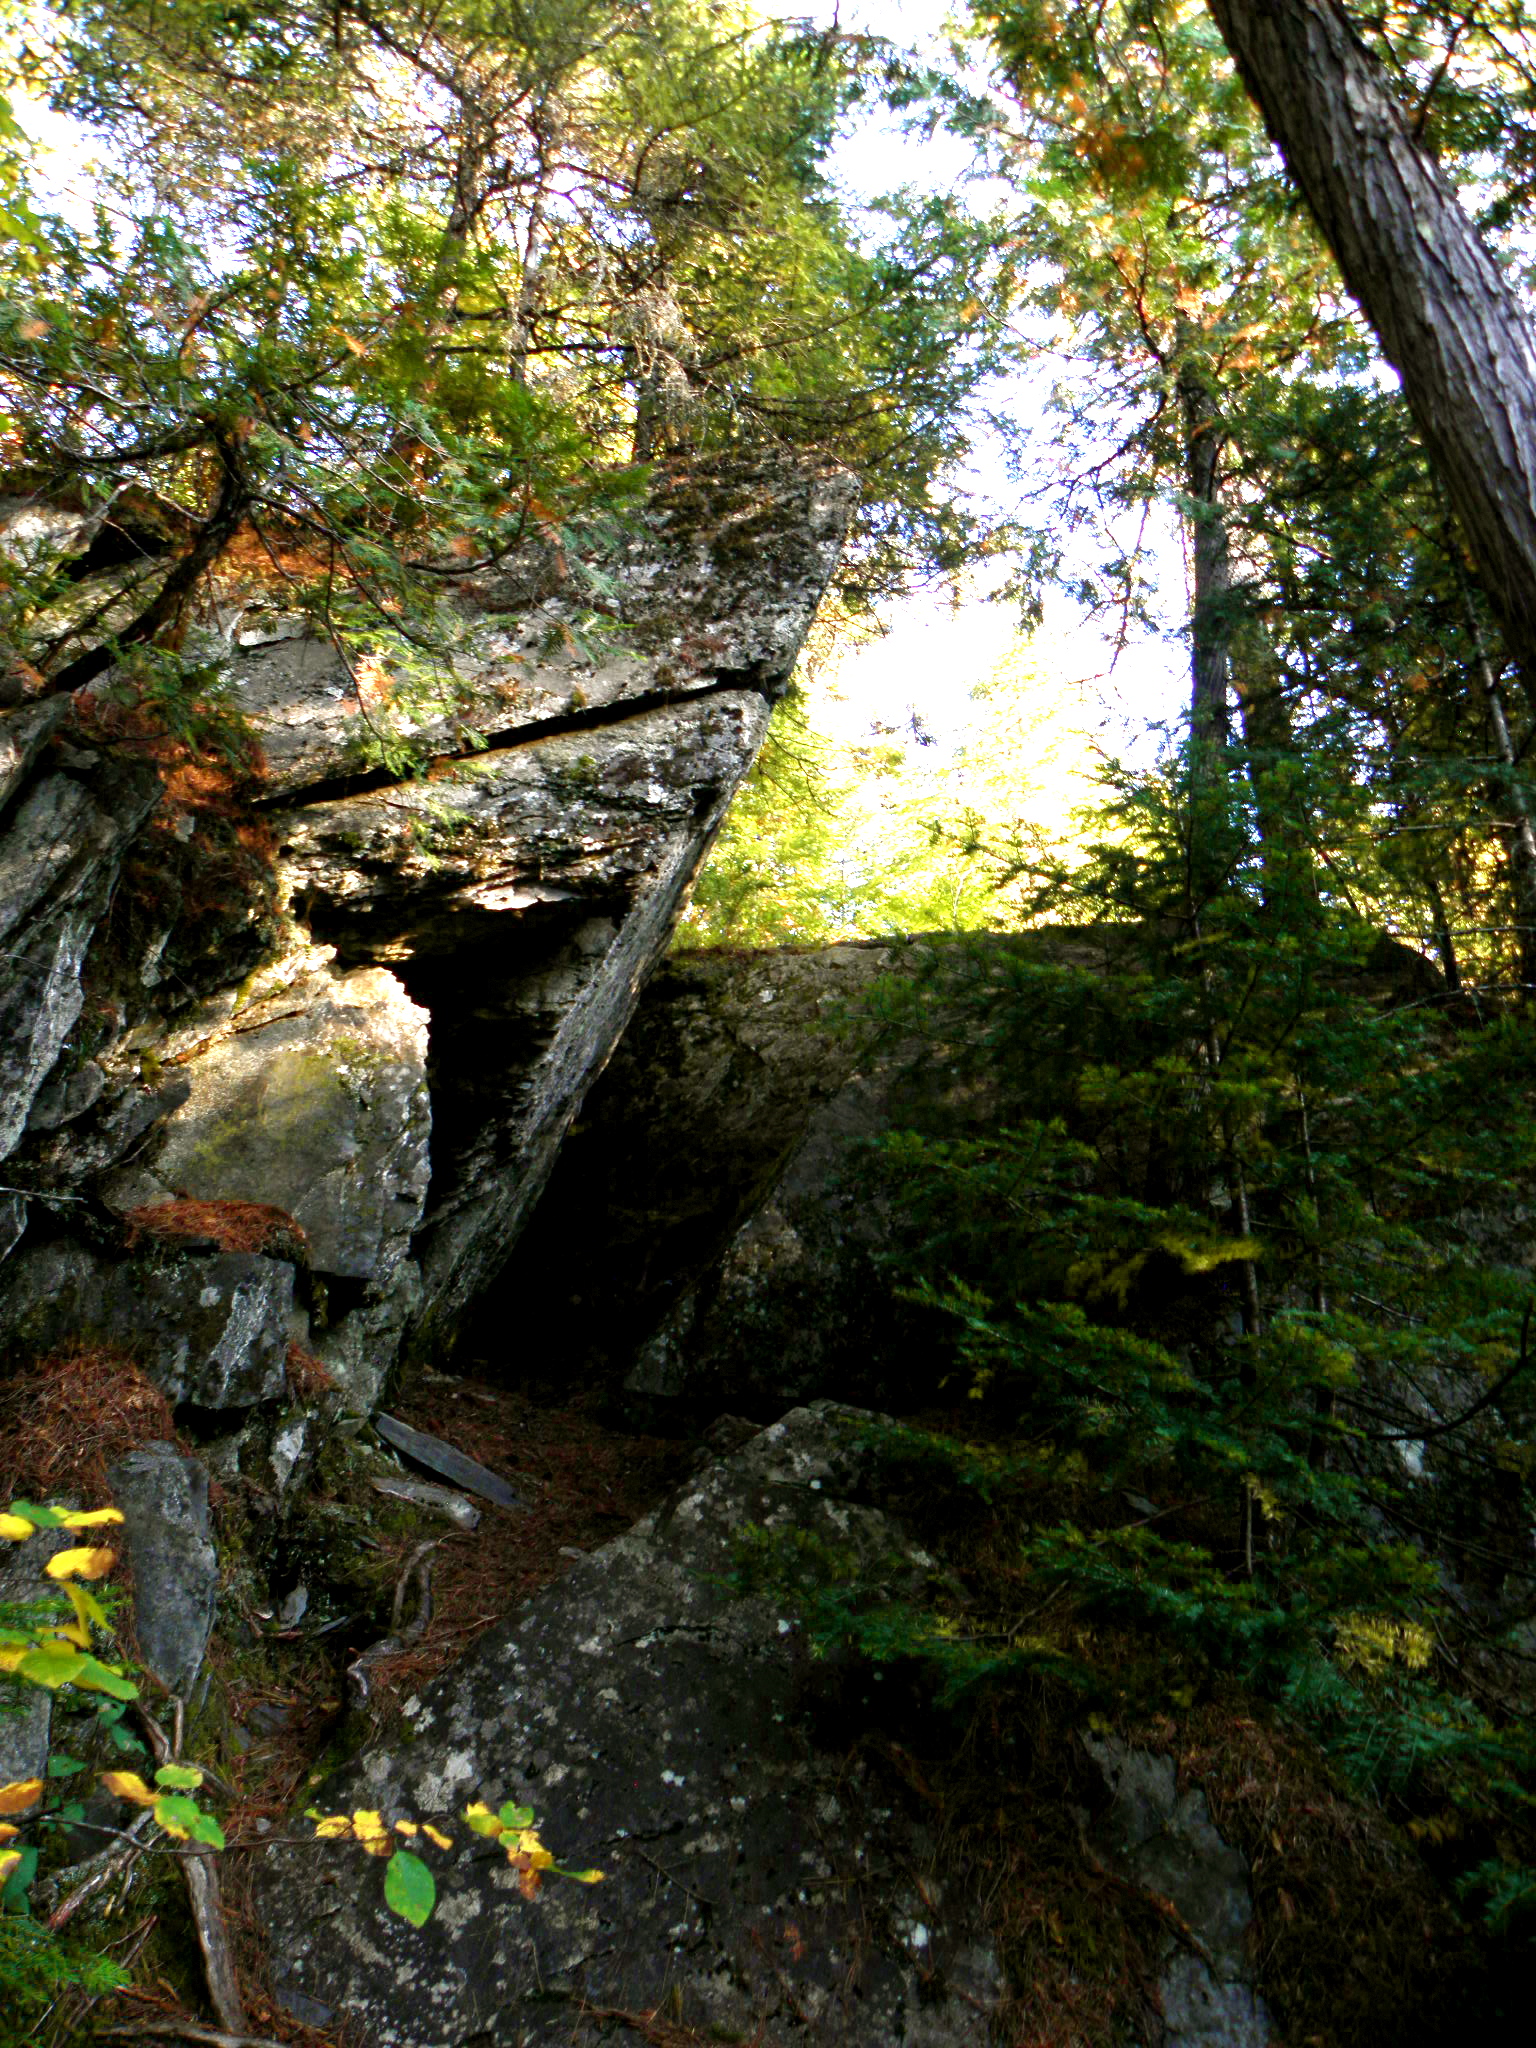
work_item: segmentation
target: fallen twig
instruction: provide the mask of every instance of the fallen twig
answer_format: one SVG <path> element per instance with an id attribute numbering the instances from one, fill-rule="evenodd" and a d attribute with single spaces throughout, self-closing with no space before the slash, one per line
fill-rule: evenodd
<path id="1" fill-rule="evenodd" d="M 283 2044 L 271 2038 L 217 2028 L 189 2019 L 168 2016 L 164 2019 L 132 2022 L 98 2029 L 102 2036 L 116 2039 L 157 2038 L 181 2039 L 197 2043 L 210 2044 L 210 2048 L 286 2048 Z"/>
<path id="2" fill-rule="evenodd" d="M 347 1677 L 359 1706 L 369 1697 L 369 1672 L 372 1666 L 413 1646 L 425 1632 L 432 1616 L 431 1561 L 441 1537 L 420 1543 L 411 1553 L 396 1584 L 391 1615 L 391 1633 L 366 1649 L 347 1667 Z M 400 1628 L 406 1596 L 413 1579 L 419 1579 L 419 1599 L 417 1611 L 408 1627 Z"/>
<path id="3" fill-rule="evenodd" d="M 244 2034 L 247 2021 L 230 1948 L 224 1919 L 217 1866 L 211 1855 L 186 1858 L 183 1868 L 191 1910 L 203 1958 L 211 2002 L 222 2027 L 230 2034 Z"/>
<path id="4" fill-rule="evenodd" d="M 117 1849 L 100 1852 L 97 1868 L 82 1880 L 59 1904 L 49 1916 L 46 1923 L 50 1932 L 59 1932 L 88 1899 L 110 1882 L 116 1874 L 134 1861 L 145 1846 L 136 1839 L 153 1817 L 146 1807 L 125 1832 L 124 1844 Z"/>

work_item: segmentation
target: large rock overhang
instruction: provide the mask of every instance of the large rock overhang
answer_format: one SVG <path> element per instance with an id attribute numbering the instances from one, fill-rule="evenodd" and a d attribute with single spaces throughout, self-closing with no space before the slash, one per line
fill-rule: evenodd
<path id="1" fill-rule="evenodd" d="M 549 544 L 454 591 L 459 643 L 433 680 L 392 674 L 387 647 L 361 664 L 301 621 L 258 609 L 223 659 L 231 694 L 260 741 L 264 764 L 240 828 L 264 846 L 272 900 L 247 919 L 225 972 L 211 918 L 195 977 L 196 905 L 168 884 L 163 928 L 104 916 L 121 872 L 167 824 L 137 775 L 134 806 L 103 803 L 103 759 L 80 720 L 34 706 L 0 715 L 0 767 L 16 758 L 1 795 L 0 857 L 46 803 L 97 822 L 33 910 L 24 890 L 12 905 L 20 946 L 52 944 L 32 1018 L 17 1022 L 26 1087 L 11 1092 L 12 1183 L 55 1198 L 6 1216 L 13 1274 L 59 1233 L 59 1196 L 83 1192 L 120 1216 L 187 1204 L 265 1204 L 296 1217 L 308 1237 L 311 1344 L 366 1406 L 402 1341 L 424 1356 L 445 1353 L 461 1315 L 506 1259 L 588 1087 L 612 1052 L 783 690 L 844 543 L 851 480 L 768 462 L 720 476 L 666 475 L 601 564 L 604 615 L 594 623 L 593 580 Z M 90 991 L 108 1023 L 87 1049 L 72 1025 Z"/>

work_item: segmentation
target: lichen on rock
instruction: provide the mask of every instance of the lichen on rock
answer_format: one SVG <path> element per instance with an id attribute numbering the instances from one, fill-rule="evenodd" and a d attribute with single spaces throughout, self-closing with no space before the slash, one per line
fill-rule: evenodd
<path id="1" fill-rule="evenodd" d="M 262 1910 L 272 1930 L 279 1997 L 313 2022 L 347 2010 L 383 2048 L 445 2048 L 470 2040 L 578 2042 L 599 2037 L 588 2011 L 665 2009 L 717 2039 L 771 2038 L 841 2048 L 984 2048 L 1002 1977 L 995 1956 L 956 1895 L 904 1914 L 890 1910 L 892 1877 L 929 1853 L 921 1819 L 876 1790 L 867 1763 L 820 1744 L 806 1708 L 807 1656 L 795 1623 L 768 1598 L 737 1598 L 726 1584 L 744 1525 L 796 1531 L 921 1579 L 933 1564 L 897 1523 L 859 1498 L 868 1480 L 852 1414 L 824 1406 L 789 1414 L 538 1596 L 409 1709 L 410 1742 L 370 1750 L 320 1792 L 330 1811 L 365 1805 L 391 1820 L 434 1818 L 460 1840 L 439 1874 L 441 1906 L 419 1933 L 387 1914 L 377 1868 L 361 1871 L 315 1845 L 277 1849 L 258 1874 Z M 575 1864 L 602 1866 L 605 1881 L 589 1887 L 549 1880 L 532 1900 L 522 1897 L 501 1853 L 465 1831 L 457 1815 L 474 1798 L 532 1804 L 545 1840 Z"/>

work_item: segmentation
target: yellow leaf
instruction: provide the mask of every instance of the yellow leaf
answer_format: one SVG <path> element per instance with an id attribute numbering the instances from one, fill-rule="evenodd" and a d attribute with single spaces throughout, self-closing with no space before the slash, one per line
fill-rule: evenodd
<path id="1" fill-rule="evenodd" d="M 96 1510 L 71 1512 L 61 1515 L 61 1526 L 74 1530 L 122 1523 L 124 1519 L 122 1512 L 113 1506 Z"/>
<path id="2" fill-rule="evenodd" d="M 402 1819 L 393 1823 L 396 1832 L 408 1838 L 414 1837 L 419 1834 L 420 1829 L 416 1823 Z"/>
<path id="3" fill-rule="evenodd" d="M 81 1547 L 58 1552 L 44 1567 L 46 1574 L 56 1580 L 77 1577 L 88 1579 L 98 1579 L 110 1572 L 116 1562 L 116 1553 L 110 1549 Z"/>
<path id="4" fill-rule="evenodd" d="M 502 1825 L 497 1815 L 482 1801 L 476 1801 L 465 1809 L 464 1819 L 474 1832 L 482 1836 L 498 1838 L 503 1832 Z"/>
<path id="5" fill-rule="evenodd" d="M 39 1800 L 43 1789 L 43 1779 L 34 1778 L 0 1785 L 0 1814 L 25 1812 Z"/>
<path id="6" fill-rule="evenodd" d="M 537 1833 L 532 1829 L 518 1831 L 515 1843 L 508 1841 L 507 1850 L 509 1859 L 529 1869 L 543 1869 L 552 1866 L 554 1859 L 552 1853 L 544 1848 Z"/>
<path id="7" fill-rule="evenodd" d="M 16 1826 L 8 1822 L 0 1822 L 0 1841 L 8 1841 L 16 1838 L 20 1831 Z"/>
<path id="8" fill-rule="evenodd" d="M 353 1833 L 368 1853 L 375 1856 L 389 1856 L 394 1848 L 390 1832 L 383 1822 L 381 1814 L 378 1810 L 356 1810 L 351 1816 Z"/>
<path id="9" fill-rule="evenodd" d="M 34 1532 L 34 1525 L 25 1518 L 6 1512 L 0 1512 L 0 1538 L 15 1542 L 26 1541 Z"/>
<path id="10" fill-rule="evenodd" d="M 334 1815 L 317 1819 L 315 1827 L 315 1834 L 318 1839 L 336 1839 L 349 1837 L 352 1833 L 351 1821 L 345 1815 Z"/>
<path id="11" fill-rule="evenodd" d="M 447 1850 L 453 1847 L 453 1838 L 429 1824 L 424 1824 L 423 1831 L 430 1840 L 441 1849 Z"/>
<path id="12" fill-rule="evenodd" d="M 73 1639 L 80 1641 L 82 1647 L 90 1648 L 89 1628 L 93 1624 L 106 1629 L 109 1625 L 108 1618 L 100 1603 L 84 1588 L 73 1583 L 66 1583 L 63 1589 L 73 1606 L 79 1627 L 88 1633 Z"/>
<path id="13" fill-rule="evenodd" d="M 360 358 L 366 356 L 368 352 L 367 345 L 344 331 L 338 329 L 339 338 L 353 355 Z"/>
<path id="14" fill-rule="evenodd" d="M 100 1781 L 104 1788 L 115 1796 L 143 1805 L 153 1805 L 160 1794 L 147 1785 L 138 1774 L 128 1771 L 113 1771 L 102 1774 Z"/>
<path id="15" fill-rule="evenodd" d="M 0 1647 L 0 1672 L 14 1672 L 28 1652 L 27 1646 L 22 1645 Z"/>
<path id="16" fill-rule="evenodd" d="M 6 1883 L 14 1870 L 22 1861 L 21 1851 L 0 1850 L 0 1885 Z"/>

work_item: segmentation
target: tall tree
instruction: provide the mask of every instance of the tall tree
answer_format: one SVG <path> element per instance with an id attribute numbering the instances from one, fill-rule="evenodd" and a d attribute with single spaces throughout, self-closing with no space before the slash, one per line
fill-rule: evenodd
<path id="1" fill-rule="evenodd" d="M 968 544 L 964 520 L 931 485 L 964 444 L 963 410 L 989 358 L 985 233 L 924 202 L 893 206 L 881 229 L 850 217 L 825 168 L 833 131 L 880 71 L 868 42 L 765 21 L 734 0 L 282 0 L 258 12 L 209 0 L 87 0 L 40 23 L 38 85 L 108 141 L 94 224 L 51 223 L 51 263 L 0 254 L 0 397 L 8 487 L 130 520 L 118 543 L 133 558 L 105 615 L 81 616 L 70 563 L 39 552 L 4 602 L 3 632 L 55 688 L 75 687 L 122 648 L 175 636 L 208 568 L 247 539 L 330 628 L 441 647 L 455 582 L 535 534 L 611 511 L 634 454 L 778 452 L 852 466 L 863 482 L 858 574 L 875 586 L 914 560 L 951 559 Z"/>
<path id="2" fill-rule="evenodd" d="M 1522 304 L 1389 87 L 1382 68 L 1335 0 L 1208 0 L 1210 11 L 1340 266 L 1401 379 L 1421 434 L 1471 543 L 1485 583 L 1530 690 L 1536 688 L 1536 334 Z"/>

